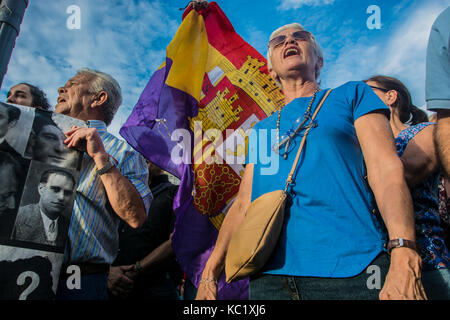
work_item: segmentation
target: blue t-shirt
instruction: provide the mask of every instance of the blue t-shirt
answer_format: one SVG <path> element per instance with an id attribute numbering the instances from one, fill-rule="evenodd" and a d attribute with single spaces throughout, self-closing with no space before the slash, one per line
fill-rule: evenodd
<path id="1" fill-rule="evenodd" d="M 368 85 L 362 82 L 349 82 L 332 90 L 316 118 L 317 127 L 310 129 L 298 166 L 294 185 L 291 185 L 289 203 L 286 208 L 284 224 L 280 238 L 272 256 L 264 268 L 263 273 L 298 276 L 333 277 L 350 277 L 362 272 L 379 253 L 384 250 L 385 236 L 384 226 L 378 214 L 372 213 L 375 203 L 365 176 L 363 156 L 353 123 L 361 116 L 377 110 L 389 115 L 389 110 Z M 289 153 L 286 160 L 270 150 L 276 141 L 276 127 L 278 112 L 257 123 L 249 136 L 247 163 L 254 163 L 252 191 L 252 201 L 265 193 L 284 188 L 286 179 L 292 166 L 302 137 L 299 133 L 295 139 L 295 145 Z M 296 98 L 281 110 L 280 135 L 285 134 L 305 111 L 312 97 Z M 322 89 L 316 96 L 312 109 L 312 114 L 327 91 Z"/>

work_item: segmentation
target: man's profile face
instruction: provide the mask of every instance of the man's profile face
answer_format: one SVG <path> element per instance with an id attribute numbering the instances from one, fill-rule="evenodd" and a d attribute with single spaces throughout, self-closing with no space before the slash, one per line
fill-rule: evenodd
<path id="1" fill-rule="evenodd" d="M 29 86 L 28 86 L 24 84 L 19 84 L 17 85 L 12 87 L 8 93 L 7 94 L 7 102 L 10 103 L 26 106 L 31 107 L 33 103 L 33 99 Z"/>
<path id="2" fill-rule="evenodd" d="M 93 95 L 90 90 L 91 81 L 93 77 L 89 75 L 85 74 L 78 74 L 68 80 L 66 84 L 62 87 L 58 88 L 59 95 L 57 99 L 57 103 L 55 106 L 55 112 L 67 115 L 75 118 L 82 119 L 82 115 L 85 113 L 85 109 L 90 107 L 92 100 Z"/>
<path id="3" fill-rule="evenodd" d="M 13 166 L 9 164 L 0 167 L 0 216 L 7 212 L 16 208 L 16 197 L 18 190 L 19 186 L 19 182 L 14 172 Z"/>
<path id="4" fill-rule="evenodd" d="M 71 157 L 71 153 L 64 143 L 66 137 L 58 127 L 53 125 L 44 125 L 36 137 L 36 140 L 34 150 L 34 159 L 47 163 L 58 165 L 62 165 Z"/>
<path id="5" fill-rule="evenodd" d="M 70 201 L 73 194 L 73 190 L 74 186 L 72 179 L 62 174 L 53 173 L 50 174 L 46 183 L 39 183 L 40 204 L 41 210 L 50 217 L 48 218 L 55 219 L 60 216 L 60 215 L 68 205 Z"/>

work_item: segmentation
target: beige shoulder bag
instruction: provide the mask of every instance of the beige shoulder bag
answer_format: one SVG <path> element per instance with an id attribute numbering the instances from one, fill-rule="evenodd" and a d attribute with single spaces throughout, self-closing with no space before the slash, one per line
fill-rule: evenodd
<path id="1" fill-rule="evenodd" d="M 311 127 L 308 127 L 305 132 L 291 170 L 286 181 L 286 185 L 284 190 L 278 190 L 263 194 L 251 203 L 245 214 L 244 220 L 232 236 L 228 249 L 225 262 L 226 281 L 229 283 L 235 280 L 242 279 L 255 273 L 262 268 L 269 258 L 273 251 L 278 240 L 284 220 L 284 210 L 287 197 L 287 190 L 292 181 L 305 141 Z M 315 111 L 311 119 L 313 121 L 331 91 L 331 88 L 324 96 Z"/>

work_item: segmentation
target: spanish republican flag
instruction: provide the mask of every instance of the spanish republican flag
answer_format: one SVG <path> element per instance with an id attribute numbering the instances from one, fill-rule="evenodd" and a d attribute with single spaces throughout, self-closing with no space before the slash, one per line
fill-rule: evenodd
<path id="1" fill-rule="evenodd" d="M 176 217 L 175 230 L 172 240 L 176 256 L 182 268 L 194 285 L 198 286 L 203 268 L 214 246 L 222 221 L 237 193 L 244 168 L 247 135 L 254 124 L 270 115 L 284 100 L 282 93 L 268 74 L 265 58 L 239 36 L 223 12 L 213 1 L 208 7 L 197 12 L 190 7 L 183 13 L 183 20 L 175 36 L 166 49 L 166 60 L 153 75 L 120 133 L 129 143 L 149 160 L 180 179 L 180 188 L 174 203 Z M 248 278 L 228 285 L 223 276 L 219 281 L 219 299 L 248 299 Z"/>

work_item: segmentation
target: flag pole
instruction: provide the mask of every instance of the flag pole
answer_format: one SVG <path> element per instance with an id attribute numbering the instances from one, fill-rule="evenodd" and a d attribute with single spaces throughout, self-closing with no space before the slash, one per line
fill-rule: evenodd
<path id="1" fill-rule="evenodd" d="M 0 0 L 0 89 L 3 82 L 4 77 L 7 71 L 7 69 L 15 44 L 16 39 L 19 34 L 22 21 L 28 4 L 28 0 Z"/>

